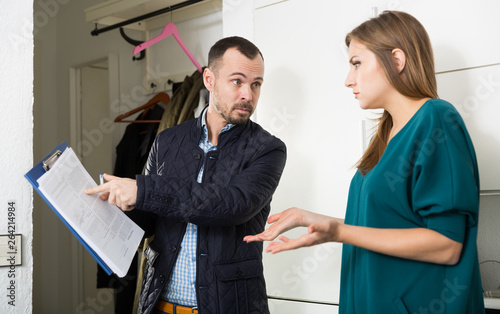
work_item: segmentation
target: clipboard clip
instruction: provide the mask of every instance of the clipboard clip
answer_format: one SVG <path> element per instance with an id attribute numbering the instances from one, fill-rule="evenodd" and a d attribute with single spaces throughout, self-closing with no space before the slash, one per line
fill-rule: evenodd
<path id="1" fill-rule="evenodd" d="M 55 163 L 62 153 L 60 150 L 56 150 L 46 159 L 42 162 L 43 169 L 46 171 L 49 171 L 52 167 L 54 163 Z"/>

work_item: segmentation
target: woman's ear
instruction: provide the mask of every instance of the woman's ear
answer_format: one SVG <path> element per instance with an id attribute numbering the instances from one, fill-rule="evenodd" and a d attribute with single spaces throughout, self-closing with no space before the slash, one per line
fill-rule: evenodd
<path id="1" fill-rule="evenodd" d="M 398 48 L 396 48 L 392 50 L 392 54 L 399 74 L 400 73 L 401 73 L 405 67 L 406 59 L 405 53 L 400 49 Z"/>

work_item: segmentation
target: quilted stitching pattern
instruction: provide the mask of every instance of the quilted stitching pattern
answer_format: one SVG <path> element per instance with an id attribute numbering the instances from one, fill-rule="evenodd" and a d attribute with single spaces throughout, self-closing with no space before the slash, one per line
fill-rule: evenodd
<path id="1" fill-rule="evenodd" d="M 286 159 L 285 145 L 250 120 L 246 125 L 236 127 L 221 135 L 217 151 L 208 153 L 203 183 L 197 183 L 196 178 L 202 163 L 203 152 L 198 146 L 201 130 L 198 120 L 193 120 L 163 131 L 157 138 L 150 155 L 147 168 L 148 176 L 137 176 L 139 192 L 136 207 L 157 215 L 154 246 L 161 249 L 159 256 L 146 275 L 141 296 L 140 313 L 150 313 L 164 285 L 159 278 L 169 278 L 176 259 L 186 222 L 198 224 L 197 285 L 198 306 L 200 313 L 268 313 L 267 299 L 262 271 L 262 243 L 243 243 L 243 236 L 263 230 L 270 208 L 271 197 L 278 184 Z"/>

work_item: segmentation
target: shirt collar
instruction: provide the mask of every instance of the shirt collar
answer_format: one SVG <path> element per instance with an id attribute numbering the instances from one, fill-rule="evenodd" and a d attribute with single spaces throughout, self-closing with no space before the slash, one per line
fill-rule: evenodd
<path id="1" fill-rule="evenodd" d="M 201 114 L 202 116 L 202 120 L 201 122 L 203 130 L 203 135 L 204 139 L 208 139 L 208 132 L 206 122 L 206 116 L 208 109 L 208 105 L 207 107 Z M 227 131 L 234 127 L 237 124 L 227 124 L 227 125 L 223 127 L 220 131 L 220 133 L 226 132 Z"/>

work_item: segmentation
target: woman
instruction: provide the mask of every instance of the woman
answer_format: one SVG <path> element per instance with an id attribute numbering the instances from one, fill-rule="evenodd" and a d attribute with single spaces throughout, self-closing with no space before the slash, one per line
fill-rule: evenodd
<path id="1" fill-rule="evenodd" d="M 271 242 L 266 251 L 274 253 L 332 241 L 343 243 L 340 303 L 340 313 L 484 313 L 476 243 L 479 200 L 479 183 L 477 163 L 473 146 L 463 121 L 453 106 L 443 100 L 438 99 L 432 51 L 429 38 L 423 26 L 410 14 L 394 11 L 385 11 L 379 16 L 363 23 L 346 36 L 346 43 L 349 49 L 350 70 L 345 83 L 353 92 L 362 109 L 383 109 L 377 132 L 357 166 L 358 170 L 351 182 L 345 220 L 317 214 L 296 208 L 291 208 L 269 218 L 270 227 L 260 234 L 246 237 L 245 241 L 271 241 L 283 232 L 299 226 L 308 226 L 308 232 L 297 239 L 278 237 L 283 242 Z"/>

